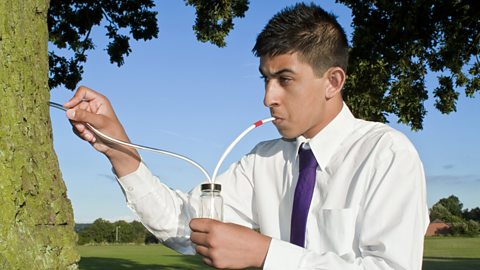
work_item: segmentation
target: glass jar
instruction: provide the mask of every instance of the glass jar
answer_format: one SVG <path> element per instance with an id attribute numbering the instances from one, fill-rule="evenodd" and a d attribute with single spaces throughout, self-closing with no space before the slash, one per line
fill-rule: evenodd
<path id="1" fill-rule="evenodd" d="M 218 220 L 223 222 L 223 199 L 220 193 L 221 189 L 221 185 L 214 183 L 205 183 L 201 185 L 200 208 L 200 217 L 205 218 L 209 218 Z"/>

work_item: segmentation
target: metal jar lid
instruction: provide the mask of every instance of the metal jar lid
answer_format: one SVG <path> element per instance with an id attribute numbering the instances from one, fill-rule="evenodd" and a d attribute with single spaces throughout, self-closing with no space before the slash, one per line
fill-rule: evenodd
<path id="1" fill-rule="evenodd" d="M 201 184 L 201 191 L 221 191 L 221 184 L 213 183 L 203 183 L 205 184 Z"/>

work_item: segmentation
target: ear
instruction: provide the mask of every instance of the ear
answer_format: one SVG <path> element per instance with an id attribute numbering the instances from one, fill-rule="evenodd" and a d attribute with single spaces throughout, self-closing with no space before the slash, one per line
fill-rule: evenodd
<path id="1" fill-rule="evenodd" d="M 343 69 L 339 67 L 332 67 L 325 72 L 325 74 L 327 81 L 327 85 L 325 94 L 327 99 L 330 99 L 340 94 L 345 82 L 346 76 L 346 75 Z"/>

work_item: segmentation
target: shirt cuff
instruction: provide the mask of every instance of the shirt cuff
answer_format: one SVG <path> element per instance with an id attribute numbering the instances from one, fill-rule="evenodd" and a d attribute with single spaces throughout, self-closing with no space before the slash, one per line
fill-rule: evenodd
<path id="1" fill-rule="evenodd" d="M 305 250 L 303 248 L 287 242 L 272 238 L 267 254 L 264 265 L 263 270 L 281 270 L 298 269 Z"/>
<path id="2" fill-rule="evenodd" d="M 116 177 L 118 182 L 126 196 L 128 201 L 134 201 L 138 198 L 141 198 L 146 195 L 152 191 L 156 181 L 156 177 L 153 176 L 151 172 L 146 166 L 143 162 L 140 162 L 139 167 L 134 171 L 120 178 Z"/>

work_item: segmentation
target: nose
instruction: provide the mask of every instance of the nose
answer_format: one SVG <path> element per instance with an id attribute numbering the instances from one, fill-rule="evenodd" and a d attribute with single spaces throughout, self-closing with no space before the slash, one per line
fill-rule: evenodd
<path id="1" fill-rule="evenodd" d="M 266 107 L 270 108 L 275 107 L 279 105 L 279 96 L 278 89 L 275 85 L 272 80 L 268 82 L 266 82 L 265 87 L 265 93 L 263 102 Z"/>

